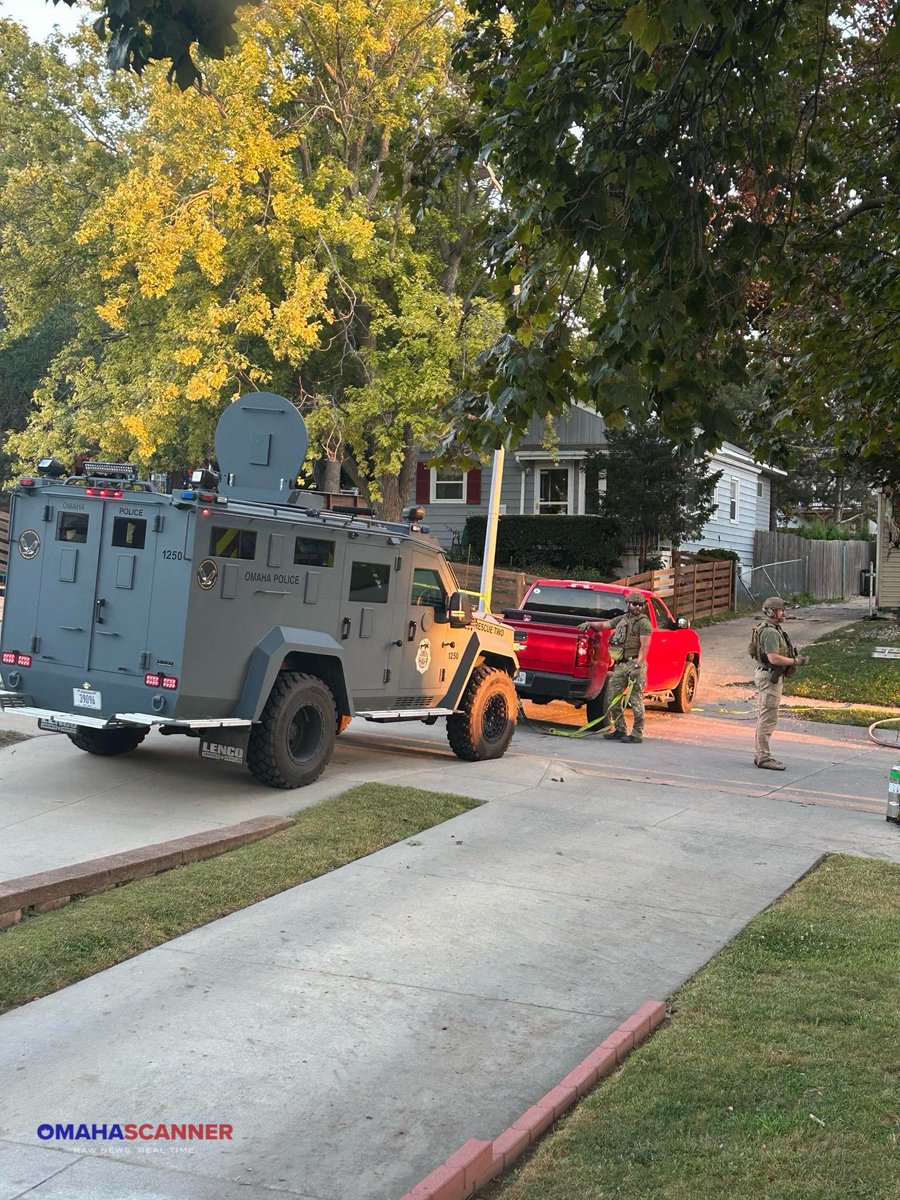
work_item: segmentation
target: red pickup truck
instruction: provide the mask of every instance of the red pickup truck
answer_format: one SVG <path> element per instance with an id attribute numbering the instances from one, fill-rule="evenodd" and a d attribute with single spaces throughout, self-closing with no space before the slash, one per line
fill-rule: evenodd
<path id="1" fill-rule="evenodd" d="M 586 705 L 588 721 L 599 718 L 605 711 L 605 683 L 611 666 L 607 646 L 611 631 L 582 631 L 577 628 L 583 621 L 616 618 L 626 612 L 626 594 L 640 590 L 648 599 L 647 613 L 653 628 L 648 656 L 646 693 L 665 697 L 672 712 L 690 711 L 698 684 L 701 652 L 698 636 L 683 620 L 675 620 L 662 600 L 654 593 L 614 584 L 542 579 L 530 586 L 519 609 L 506 612 L 503 621 L 513 627 L 520 669 L 513 680 L 521 698 L 540 704 L 560 699 L 577 706 Z"/>

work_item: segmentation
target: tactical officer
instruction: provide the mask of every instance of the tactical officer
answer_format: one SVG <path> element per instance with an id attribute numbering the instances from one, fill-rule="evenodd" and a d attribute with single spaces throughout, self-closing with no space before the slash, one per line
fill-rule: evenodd
<path id="1" fill-rule="evenodd" d="M 758 710 L 755 743 L 755 764 L 758 768 L 781 771 L 785 769 L 785 764 L 773 757 L 770 751 L 769 740 L 776 726 L 783 688 L 784 675 L 808 662 L 808 656 L 799 654 L 781 626 L 785 616 L 786 603 L 781 597 L 770 597 L 764 601 L 763 610 L 765 621 L 755 629 L 755 642 L 758 654 L 755 682 L 757 690 Z"/>
<path id="2" fill-rule="evenodd" d="M 627 613 L 615 619 L 583 622 L 579 629 L 614 629 L 608 644 L 608 652 L 614 665 L 607 683 L 606 694 L 615 697 L 608 713 L 615 727 L 613 731 L 604 734 L 605 739 L 642 744 L 645 713 L 643 695 L 646 684 L 646 661 L 653 627 L 646 612 L 647 600 L 642 593 L 632 592 L 627 595 Z M 632 732 L 627 734 L 624 715 L 623 694 L 630 681 L 632 685 L 629 702 L 634 716 Z"/>

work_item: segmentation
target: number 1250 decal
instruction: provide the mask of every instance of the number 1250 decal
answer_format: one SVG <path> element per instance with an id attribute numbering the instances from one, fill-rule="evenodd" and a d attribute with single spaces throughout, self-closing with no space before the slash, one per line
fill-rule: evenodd
<path id="1" fill-rule="evenodd" d="M 170 560 L 182 560 L 184 556 L 183 552 L 179 550 L 163 550 L 162 555 L 163 559 Z"/>

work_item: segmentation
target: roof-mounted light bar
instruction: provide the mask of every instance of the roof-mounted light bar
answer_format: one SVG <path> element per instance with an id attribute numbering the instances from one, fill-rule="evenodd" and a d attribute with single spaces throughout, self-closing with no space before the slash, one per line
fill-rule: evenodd
<path id="1" fill-rule="evenodd" d="M 101 478 L 136 480 L 138 476 L 138 470 L 134 464 L 105 462 L 83 462 L 83 472 L 85 476 Z"/>

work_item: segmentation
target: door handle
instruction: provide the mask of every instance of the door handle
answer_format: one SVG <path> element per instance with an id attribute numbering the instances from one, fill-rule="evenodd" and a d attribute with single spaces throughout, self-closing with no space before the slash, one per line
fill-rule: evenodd
<path id="1" fill-rule="evenodd" d="M 104 619 L 102 613 L 106 603 L 106 600 L 102 598 L 98 598 L 95 603 L 95 620 L 97 624 L 104 624 Z"/>
<path id="2" fill-rule="evenodd" d="M 342 640 L 346 640 L 349 637 L 351 629 L 351 620 L 349 617 L 345 617 L 342 621 L 341 626 L 341 636 Z"/>
<path id="3" fill-rule="evenodd" d="M 403 643 L 401 638 L 396 640 L 388 644 L 391 646 L 398 647 L 402 647 Z"/>

